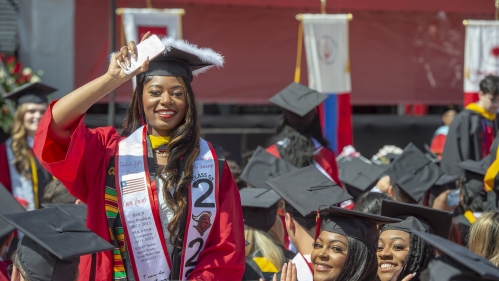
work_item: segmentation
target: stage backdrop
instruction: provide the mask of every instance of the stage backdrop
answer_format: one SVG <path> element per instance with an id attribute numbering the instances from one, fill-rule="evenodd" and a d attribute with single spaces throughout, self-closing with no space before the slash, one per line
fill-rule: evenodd
<path id="1" fill-rule="evenodd" d="M 17 2 L 19 6 L 18 27 L 19 25 L 19 51 L 20 61 L 26 66 L 31 67 L 34 71 L 43 70 L 44 74 L 41 78 L 43 83 L 58 89 L 55 93 L 51 95 L 53 99 L 61 97 L 74 89 L 75 73 L 77 73 L 79 66 L 75 64 L 75 57 L 79 57 L 75 52 L 74 14 L 75 6 L 74 1 L 56 0 L 46 0 L 42 1 L 34 0 L 23 0 Z M 101 47 L 91 42 L 88 43 L 93 47 L 89 50 L 94 56 L 93 52 Z"/>
<path id="2" fill-rule="evenodd" d="M 356 105 L 388 105 L 421 103 L 436 104 L 463 103 L 463 75 L 465 28 L 462 24 L 463 19 L 494 19 L 493 0 L 402 1 L 398 0 L 364 1 L 339 0 L 328 3 L 327 13 L 353 13 L 353 20 L 349 24 L 349 34 L 352 82 L 351 104 Z M 198 101 L 220 103 L 268 103 L 268 98 L 293 81 L 295 67 L 297 26 L 296 13 L 319 13 L 319 1 L 287 0 L 266 1 L 262 0 L 195 0 L 187 1 L 153 0 L 154 8 L 184 8 L 186 13 L 182 20 L 183 38 L 200 46 L 210 47 L 225 56 L 226 63 L 223 69 L 211 71 L 195 79 L 193 86 Z M 24 7 L 35 4 L 41 1 L 25 0 L 20 1 L 20 20 L 25 22 L 20 28 L 21 58 L 25 53 L 44 61 L 39 64 L 26 58 L 26 65 L 46 70 L 45 81 L 60 89 L 68 89 L 81 86 L 104 73 L 108 68 L 109 42 L 109 2 L 100 0 L 47 0 L 25 13 Z M 117 101 L 125 103 L 131 99 L 131 82 L 116 90 Z M 116 7 L 144 8 L 145 0 L 116 0 Z M 118 27 L 115 41 L 118 50 L 122 39 Z M 301 82 L 307 84 L 307 72 L 303 69 Z M 117 16 L 116 27 L 120 26 L 121 18 Z M 34 44 L 24 41 L 23 36 L 31 42 L 41 42 Z"/>
<path id="3" fill-rule="evenodd" d="M 464 105 L 478 100 L 479 84 L 482 79 L 488 75 L 499 75 L 499 21 L 487 21 L 467 20 L 466 31 L 465 57 L 464 66 Z"/>

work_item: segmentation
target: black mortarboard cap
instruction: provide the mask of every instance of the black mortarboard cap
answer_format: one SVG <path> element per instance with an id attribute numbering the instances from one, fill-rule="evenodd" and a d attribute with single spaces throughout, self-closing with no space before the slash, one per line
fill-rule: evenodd
<path id="1" fill-rule="evenodd" d="M 48 103 L 47 96 L 56 91 L 56 89 L 44 84 L 39 82 L 34 83 L 28 83 L 21 86 L 15 89 L 6 96 L 4 97 L 13 101 L 16 105 L 18 107 L 23 104 L 28 103 L 32 103 L 39 104 Z"/>
<path id="2" fill-rule="evenodd" d="M 327 177 L 314 166 L 309 166 L 267 181 L 266 182 L 269 186 L 286 201 L 286 212 L 288 212 L 301 224 L 308 229 L 312 228 L 315 224 L 315 219 L 317 210 L 330 207 L 353 198 L 333 181 Z"/>
<path id="3" fill-rule="evenodd" d="M 418 203 L 424 195 L 437 181 L 443 173 L 439 167 L 429 159 L 414 145 L 410 143 L 399 157 L 392 162 L 386 171 L 390 178 L 414 200 Z"/>
<path id="4" fill-rule="evenodd" d="M 484 178 L 487 170 L 490 164 L 490 154 L 488 156 L 479 161 L 470 160 L 466 160 L 455 165 L 460 168 L 464 169 L 465 181 L 462 187 L 466 189 L 469 197 L 481 197 L 484 202 L 488 200 L 484 185 Z M 491 201 L 491 205 L 496 203 Z"/>
<path id="5" fill-rule="evenodd" d="M 146 72 L 142 73 L 137 76 L 139 80 L 143 77 L 148 76 L 178 76 L 186 78 L 190 82 L 192 82 L 194 76 L 205 71 L 214 66 L 220 67 L 223 66 L 224 61 L 223 56 L 208 48 L 201 48 L 195 45 L 193 45 L 183 40 L 182 40 L 169 37 L 161 39 L 166 48 L 165 52 L 161 54 L 149 62 L 148 70 Z"/>
<path id="6" fill-rule="evenodd" d="M 288 173 L 297 170 L 297 168 L 284 160 L 278 158 L 274 156 L 268 152 L 263 148 L 259 146 L 254 153 L 251 159 L 247 164 L 241 173 L 240 178 L 254 187 L 259 188 L 269 188 L 265 183 L 265 181 Z"/>
<path id="7" fill-rule="evenodd" d="M 43 203 L 41 204 L 43 208 L 58 208 L 60 209 L 67 214 L 71 216 L 79 222 L 84 225 L 86 225 L 87 211 L 87 205 L 85 204 L 59 204 Z"/>
<path id="8" fill-rule="evenodd" d="M 425 154 L 428 159 L 429 159 L 434 163 L 438 165 L 440 165 L 441 160 L 440 160 L 436 154 L 432 151 L 431 150 L 428 144 L 427 145 L 425 142 L 424 147 L 426 151 Z"/>
<path id="9" fill-rule="evenodd" d="M 465 170 L 465 172 L 472 173 L 476 174 L 480 176 L 485 176 L 486 172 L 490 165 L 490 155 L 488 155 L 488 156 L 479 161 L 472 160 L 468 159 L 459 163 L 455 165 Z"/>
<path id="10" fill-rule="evenodd" d="M 243 213 L 244 224 L 257 229 L 267 232 L 275 223 L 279 199 L 280 201 L 280 196 L 271 189 L 259 188 L 244 188 L 240 190 L 241 202 Z"/>
<path id="11" fill-rule="evenodd" d="M 47 208 L 28 212 L 12 214 L 2 215 L 3 218 L 25 234 L 18 244 L 17 256 L 22 267 L 26 273 L 32 280 L 47 281 L 73 281 L 78 268 L 80 256 L 113 249 L 113 245 L 109 243 L 87 228 L 71 216 L 63 211 L 59 208 Z"/>
<path id="12" fill-rule="evenodd" d="M 346 186 L 348 193 L 356 198 L 361 196 L 365 192 L 372 188 L 384 173 L 384 169 L 378 165 L 371 164 L 364 161 L 358 158 L 352 157 L 345 157 L 342 162 L 339 168 L 339 178 Z"/>
<path id="13" fill-rule="evenodd" d="M 21 206 L 18 202 L 6 188 L 0 183 L 0 215 L 15 213 L 25 212 L 27 210 Z M 14 227 L 6 221 L 0 218 L 0 239 L 4 237 L 14 231 L 16 227 Z"/>
<path id="14" fill-rule="evenodd" d="M 455 183 L 459 178 L 459 176 L 457 175 L 452 175 L 442 174 L 442 176 L 436 181 L 434 185 L 437 186 L 441 186 Z"/>
<path id="15" fill-rule="evenodd" d="M 414 204 L 409 204 L 383 200 L 380 215 L 388 217 L 397 218 L 401 219 L 403 221 L 396 223 L 384 225 L 382 231 L 391 229 L 400 230 L 407 232 L 410 232 L 414 229 L 438 235 L 444 238 L 448 238 L 451 226 L 453 215 L 449 212 L 434 209 Z"/>
<path id="16" fill-rule="evenodd" d="M 400 219 L 392 218 L 354 211 L 349 210 L 337 207 L 331 207 L 321 211 L 321 230 L 339 234 L 353 238 L 367 243 L 376 249 L 378 244 L 379 232 L 377 225 L 379 224 L 383 224 L 400 222 Z"/>
<path id="17" fill-rule="evenodd" d="M 329 97 L 324 94 L 320 93 L 301 84 L 297 83 L 292 83 L 269 99 L 270 102 L 284 109 L 292 112 L 302 117 L 319 105 Z"/>
<path id="18" fill-rule="evenodd" d="M 465 247 L 433 234 L 426 233 L 421 231 L 414 230 L 413 233 L 442 252 L 445 255 L 431 261 L 428 266 L 430 278 L 431 281 L 441 281 L 460 280 L 464 281 L 477 280 L 499 280 L 499 268 L 495 266 L 486 259 L 474 253 Z"/>

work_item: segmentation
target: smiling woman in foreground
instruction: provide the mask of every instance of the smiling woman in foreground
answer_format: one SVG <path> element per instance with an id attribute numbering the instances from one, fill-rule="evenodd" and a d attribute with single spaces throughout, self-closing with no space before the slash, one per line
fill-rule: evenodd
<path id="1" fill-rule="evenodd" d="M 241 280 L 244 269 L 244 234 L 240 200 L 237 187 L 223 156 L 223 149 L 200 138 L 200 130 L 192 85 L 193 76 L 213 66 L 223 66 L 223 57 L 210 49 L 202 49 L 180 40 L 166 38 L 162 41 L 166 48 L 165 52 L 151 61 L 146 60 L 140 68 L 130 74 L 124 72 L 119 65 L 130 65 L 130 61 L 138 56 L 134 41 L 113 55 L 107 73 L 83 86 L 50 105 L 39 126 L 34 150 L 41 163 L 68 188 L 71 193 L 88 205 L 87 227 L 116 246 L 112 252 L 98 253 L 96 259 L 83 259 L 80 264 L 81 280 L 88 280 L 90 273 L 96 271 L 96 280 Z M 136 86 L 127 113 L 120 136 L 112 126 L 88 130 L 83 123 L 84 113 L 97 101 L 133 77 L 136 77 Z"/>
<path id="2" fill-rule="evenodd" d="M 400 220 L 385 217 L 357 212 L 335 207 L 331 207 L 321 213 L 322 218 L 320 235 L 317 237 L 311 257 L 314 271 L 314 281 L 331 281 L 338 280 L 361 281 L 368 281 L 375 280 L 377 273 L 376 250 L 378 235 L 378 231 L 377 224 L 395 222 Z"/>

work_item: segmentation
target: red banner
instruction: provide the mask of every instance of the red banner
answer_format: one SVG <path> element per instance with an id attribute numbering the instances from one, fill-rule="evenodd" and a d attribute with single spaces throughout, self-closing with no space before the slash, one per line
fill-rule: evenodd
<path id="1" fill-rule="evenodd" d="M 142 39 L 144 35 L 149 31 L 151 32 L 151 35 L 156 35 L 160 38 L 166 37 L 168 34 L 168 32 L 167 27 L 154 27 L 142 26 L 138 26 L 138 38 Z"/>

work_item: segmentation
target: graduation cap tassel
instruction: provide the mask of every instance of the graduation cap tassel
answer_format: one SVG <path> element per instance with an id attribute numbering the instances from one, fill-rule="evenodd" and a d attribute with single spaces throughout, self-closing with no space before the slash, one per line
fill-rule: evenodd
<path id="1" fill-rule="evenodd" d="M 320 224 L 321 226 L 320 221 L 321 223 L 320 216 L 320 212 L 318 209 L 316 212 L 316 230 L 314 242 L 315 242 L 320 234 Z"/>

